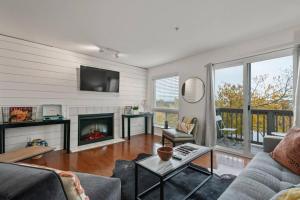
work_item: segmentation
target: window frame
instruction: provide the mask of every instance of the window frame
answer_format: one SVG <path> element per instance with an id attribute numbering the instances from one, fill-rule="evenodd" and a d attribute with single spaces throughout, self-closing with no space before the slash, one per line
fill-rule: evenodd
<path id="1" fill-rule="evenodd" d="M 180 99 L 180 77 L 177 73 L 173 73 L 173 74 L 164 75 L 155 77 L 153 77 L 152 82 L 152 89 L 153 87 L 152 94 L 152 112 L 161 112 L 165 114 L 165 116 L 166 118 L 168 114 L 177 114 L 179 119 L 179 115 Z M 178 92 L 179 90 L 178 96 L 179 104 L 178 108 L 162 108 L 156 107 L 156 81 L 160 79 L 161 79 L 169 78 L 177 76 L 178 78 Z M 164 128 L 160 126 L 161 125 L 156 124 L 156 121 L 154 121 L 154 125 L 155 127 Z"/>

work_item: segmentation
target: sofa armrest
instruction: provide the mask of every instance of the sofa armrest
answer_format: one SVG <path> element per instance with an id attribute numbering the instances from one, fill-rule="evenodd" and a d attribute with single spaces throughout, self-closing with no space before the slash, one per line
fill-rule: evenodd
<path id="1" fill-rule="evenodd" d="M 263 144 L 264 152 L 272 152 L 279 143 L 283 138 L 278 136 L 271 136 L 267 135 L 269 136 L 265 136 L 263 140 Z"/>
<path id="2" fill-rule="evenodd" d="M 58 175 L 53 171 L 46 169 L 41 169 L 29 166 L 25 166 L 16 164 L 4 163 L 0 163 L 0 199 L 20 200 L 41 200 L 39 199 L 48 200 L 65 200 L 67 199 L 64 191 L 62 185 L 61 181 Z"/>
<path id="3" fill-rule="evenodd" d="M 114 178 L 95 175 L 85 173 L 81 173 L 77 172 L 76 174 L 80 180 L 81 184 L 90 200 L 97 200 L 101 199 L 106 200 L 121 200 L 121 180 L 118 178 Z"/>

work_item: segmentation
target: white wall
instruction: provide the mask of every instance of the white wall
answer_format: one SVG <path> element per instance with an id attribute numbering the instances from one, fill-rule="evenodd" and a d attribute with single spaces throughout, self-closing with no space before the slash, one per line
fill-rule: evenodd
<path id="1" fill-rule="evenodd" d="M 63 104 L 64 115 L 68 118 L 72 116 L 71 123 L 71 147 L 76 150 L 77 142 L 77 124 L 75 113 L 89 113 L 97 111 L 102 112 L 113 112 L 117 115 L 115 118 L 116 124 L 117 138 L 120 134 L 120 116 L 123 106 L 141 104 L 146 97 L 147 81 L 147 70 L 140 68 L 112 62 L 68 51 L 37 44 L 2 36 L 0 36 L 0 106 L 38 106 L 44 104 Z M 104 93 L 79 91 L 77 79 L 77 70 L 81 65 L 85 65 L 118 71 L 120 72 L 120 91 L 118 94 L 114 93 Z M 35 138 L 44 138 L 48 140 L 51 146 L 62 148 L 62 128 L 58 125 L 52 126 L 11 129 L 7 130 L 6 139 L 6 148 L 9 150 L 24 146 L 28 137 Z M 140 133 L 144 131 L 144 123 L 143 119 L 132 120 L 132 134 Z M 38 117 L 42 116 L 39 108 L 38 113 Z"/>
<path id="2" fill-rule="evenodd" d="M 280 32 L 253 40 L 239 43 L 233 45 L 202 53 L 186 58 L 178 60 L 174 62 L 169 63 L 149 69 L 148 78 L 148 101 L 152 103 L 153 95 L 153 78 L 171 74 L 178 74 L 180 77 L 180 87 L 184 82 L 187 78 L 197 76 L 206 82 L 206 71 L 204 66 L 209 63 L 216 63 L 240 58 L 255 55 L 272 50 L 273 50 L 294 44 L 297 37 L 295 35 L 295 29 L 292 29 Z M 200 124 L 200 134 L 204 133 L 203 132 L 204 117 L 205 105 L 205 98 L 199 102 L 194 104 L 186 103 L 180 95 L 180 103 L 179 116 L 194 116 L 199 118 Z"/>

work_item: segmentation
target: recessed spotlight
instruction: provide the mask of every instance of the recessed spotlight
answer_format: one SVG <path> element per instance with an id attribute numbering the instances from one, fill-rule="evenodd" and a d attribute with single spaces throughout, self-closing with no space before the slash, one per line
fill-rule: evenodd
<path id="1" fill-rule="evenodd" d="M 175 31 L 179 31 L 180 28 L 176 26 L 175 28 L 174 26 L 174 29 Z"/>

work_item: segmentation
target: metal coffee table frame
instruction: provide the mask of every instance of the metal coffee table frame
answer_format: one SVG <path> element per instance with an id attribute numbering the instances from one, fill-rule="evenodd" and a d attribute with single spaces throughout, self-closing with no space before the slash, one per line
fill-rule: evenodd
<path id="1" fill-rule="evenodd" d="M 185 200 L 192 196 L 195 192 L 201 188 L 213 175 L 213 151 L 211 148 L 211 150 L 204 154 L 195 157 L 194 159 L 180 167 L 169 172 L 163 175 L 163 176 L 155 172 L 150 170 L 143 166 L 138 163 L 138 161 L 135 162 L 135 199 L 140 200 L 142 199 L 140 198 L 158 187 L 160 187 L 160 200 L 164 200 L 164 184 L 171 178 L 175 176 L 184 170 L 188 168 L 192 169 L 201 173 L 208 175 L 208 177 L 206 178 L 199 184 L 189 193 L 182 199 Z M 159 177 L 160 181 L 157 183 L 153 185 L 144 191 L 140 193 L 138 193 L 138 168 L 140 167 L 148 171 L 154 175 Z M 191 162 L 208 153 L 210 153 L 210 160 L 211 168 L 210 172 L 202 170 L 191 165 Z"/>

